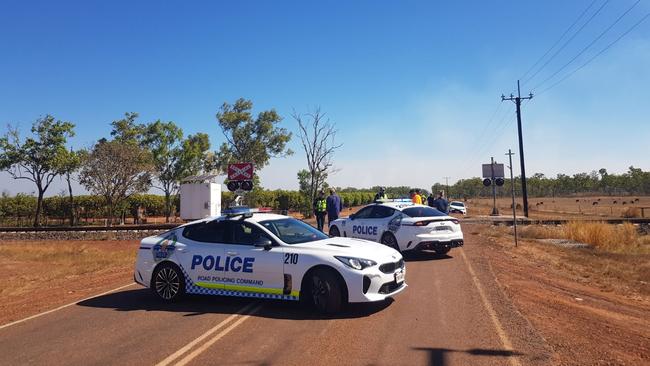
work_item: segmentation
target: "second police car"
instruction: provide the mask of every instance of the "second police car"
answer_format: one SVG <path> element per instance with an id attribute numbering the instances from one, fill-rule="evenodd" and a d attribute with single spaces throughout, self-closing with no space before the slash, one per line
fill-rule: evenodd
<path id="1" fill-rule="evenodd" d="M 460 224 L 457 219 L 428 206 L 413 203 L 409 200 L 397 200 L 386 200 L 365 206 L 356 213 L 346 218 L 341 218 L 330 223 L 329 234 L 333 236 L 360 238 L 382 243 L 404 253 L 411 251 L 433 250 L 438 254 L 445 254 L 455 247 L 463 246 L 463 235 Z"/>
<path id="2" fill-rule="evenodd" d="M 329 313 L 338 311 L 348 302 L 368 302 L 381 301 L 406 289 L 404 260 L 398 251 L 369 241 L 347 238 L 331 238 L 306 223 L 286 216 L 243 209 L 216 218 L 204 219 L 181 226 L 158 236 L 142 239 L 138 253 L 134 277 L 136 282 L 151 289 L 162 300 L 173 301 L 185 294 L 221 295 L 305 301 L 312 304 L 320 311 Z"/>

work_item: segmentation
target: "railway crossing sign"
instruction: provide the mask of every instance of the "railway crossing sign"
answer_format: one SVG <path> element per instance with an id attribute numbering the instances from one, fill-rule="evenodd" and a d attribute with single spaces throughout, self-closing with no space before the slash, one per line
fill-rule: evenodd
<path id="1" fill-rule="evenodd" d="M 253 163 L 236 163 L 228 165 L 228 181 L 251 181 L 253 178 Z"/>

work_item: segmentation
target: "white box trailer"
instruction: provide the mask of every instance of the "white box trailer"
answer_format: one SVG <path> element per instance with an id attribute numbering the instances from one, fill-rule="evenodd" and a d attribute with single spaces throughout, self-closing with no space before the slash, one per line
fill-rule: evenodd
<path id="1" fill-rule="evenodd" d="M 191 176 L 185 179 L 180 188 L 180 218 L 187 221 L 200 219 L 212 216 L 217 216 L 221 214 L 221 184 L 213 181 L 215 175 Z"/>

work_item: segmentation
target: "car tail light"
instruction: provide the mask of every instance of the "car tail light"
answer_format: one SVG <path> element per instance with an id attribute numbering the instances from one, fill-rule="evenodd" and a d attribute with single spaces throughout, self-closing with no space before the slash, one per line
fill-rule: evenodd
<path id="1" fill-rule="evenodd" d="M 429 221 L 419 221 L 412 224 L 415 226 L 427 226 L 429 223 Z"/>
<path id="2" fill-rule="evenodd" d="M 459 220 L 455 219 L 454 219 L 450 221 L 457 225 L 459 224 Z"/>

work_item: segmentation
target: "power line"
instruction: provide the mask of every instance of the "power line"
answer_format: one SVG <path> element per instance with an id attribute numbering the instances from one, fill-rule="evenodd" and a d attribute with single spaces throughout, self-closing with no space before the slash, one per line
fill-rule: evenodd
<path id="1" fill-rule="evenodd" d="M 550 80 L 572 63 L 592 46 L 599 40 L 633 9 L 642 0 L 638 0 L 623 13 L 609 26 L 603 31 L 577 54 L 561 67 L 551 75 L 531 89 L 534 90 Z"/>
<path id="2" fill-rule="evenodd" d="M 650 17 L 650 13 L 648 13 L 631 27 L 628 29 L 612 42 L 605 47 L 600 51 L 580 66 L 564 76 L 550 86 L 546 88 L 537 94 L 538 96 L 542 94 L 551 89 L 570 77 L 590 63 L 595 59 L 605 52 L 629 33 L 649 17 Z"/>
<path id="3" fill-rule="evenodd" d="M 595 18 L 610 0 L 606 0 L 587 20 L 560 48 L 531 76 L 526 80 L 522 80 L 522 85 L 531 80 L 553 60 L 572 40 Z"/>
<path id="4" fill-rule="evenodd" d="M 507 124 L 504 124 L 506 117 L 514 115 L 514 113 L 510 113 L 504 108 L 504 114 L 499 118 L 495 119 L 495 121 L 498 120 L 498 121 L 490 134 L 482 134 L 481 137 L 488 137 L 487 139 L 482 139 L 472 154 L 470 154 L 468 160 L 467 158 L 462 166 L 461 171 L 464 171 L 477 159 L 488 149 L 494 145 L 495 139 L 490 139 L 489 137 L 496 136 L 500 133 Z"/>
<path id="5" fill-rule="evenodd" d="M 575 20 L 564 32 L 550 48 L 530 67 L 520 79 L 521 80 L 526 80 L 526 76 L 549 54 L 578 22 L 587 12 L 598 0 L 593 0 Z"/>

